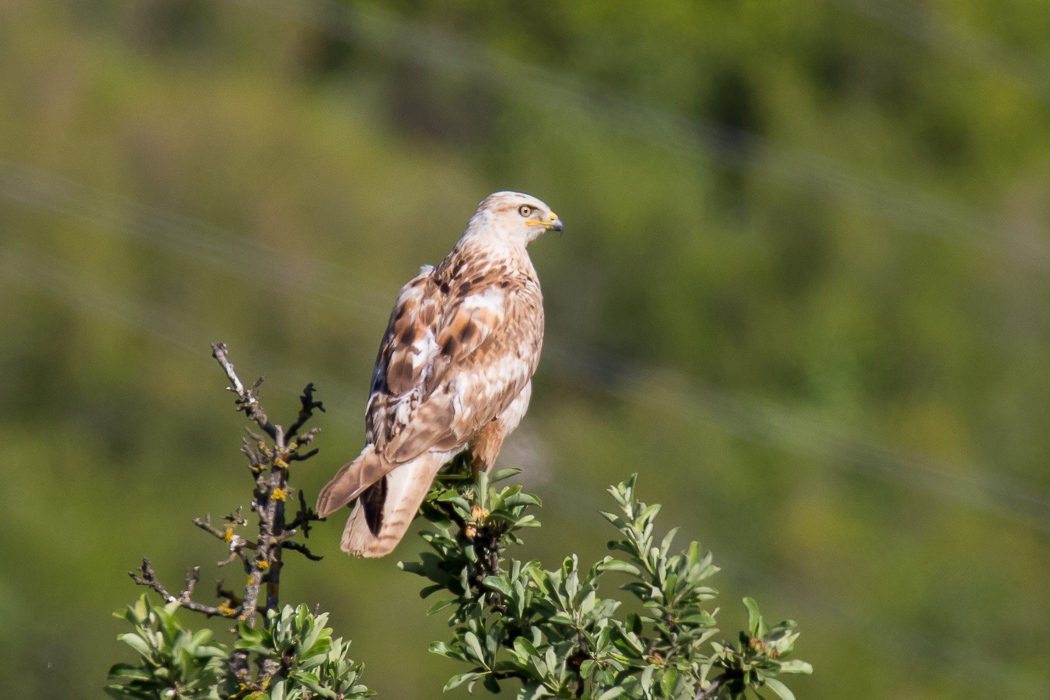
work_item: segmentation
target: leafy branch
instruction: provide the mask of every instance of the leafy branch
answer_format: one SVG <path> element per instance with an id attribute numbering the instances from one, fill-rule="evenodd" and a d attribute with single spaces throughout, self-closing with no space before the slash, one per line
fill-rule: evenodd
<path id="1" fill-rule="evenodd" d="M 661 507 L 637 500 L 635 477 L 608 489 L 618 508 L 603 514 L 618 534 L 608 545 L 613 554 L 585 569 L 574 554 L 552 570 L 507 556 L 507 548 L 522 543 L 520 533 L 541 524 L 529 510 L 541 506 L 540 499 L 518 485 L 496 486 L 518 470 L 472 475 L 469 454 L 463 453 L 439 475 L 423 503 L 422 514 L 437 530 L 421 533 L 430 548 L 417 560 L 399 566 L 428 580 L 420 595 L 445 594 L 429 611 L 450 613 L 451 640 L 431 644 L 431 651 L 468 665 L 445 684 L 445 689 L 479 684 L 496 694 L 507 681 L 516 685 L 519 700 L 543 698 L 725 700 L 767 687 L 785 700 L 794 700 L 780 675 L 812 672 L 808 663 L 789 659 L 798 635 L 791 620 L 769 626 L 752 599 L 744 598 L 750 621 L 734 643 L 720 637 L 711 603 L 718 593 L 707 584 L 718 569 L 695 541 L 679 552 L 673 549 L 676 529 L 656 540 L 655 521 Z M 310 446 L 317 429 L 301 432 L 315 410 L 323 410 L 311 384 L 302 392 L 299 414 L 287 431 L 268 418 L 257 395 L 262 379 L 246 388 L 235 372 L 224 344 L 215 344 L 212 352 L 230 381 L 236 406 L 263 434 L 249 431 L 242 447 L 253 482 L 250 509 L 258 517 L 252 534 L 241 507 L 215 524 L 209 514 L 193 523 L 224 544 L 228 551 L 223 566 L 239 561 L 246 577 L 242 595 L 216 584 L 217 606 L 195 600 L 200 567 L 189 570 L 183 588 L 174 594 L 159 580 L 148 558 L 130 577 L 162 598 L 158 606 L 145 595 L 117 615 L 133 628 L 119 637 L 138 654 L 138 663 L 113 665 L 107 690 L 113 697 L 149 700 L 313 700 L 362 700 L 374 693 L 360 683 L 362 667 L 347 657 L 348 645 L 326 628 L 327 615 L 278 604 L 279 583 L 285 549 L 317 558 L 296 535 L 307 535 L 316 516 L 300 490 L 296 516 L 286 520 L 290 465 L 317 454 Z M 190 631 L 175 617 L 179 609 L 236 621 L 233 644 L 211 642 L 211 630 Z M 609 574 L 617 578 L 621 597 L 601 597 L 600 588 Z"/>
<path id="2" fill-rule="evenodd" d="M 325 411 L 321 402 L 314 399 L 314 384 L 308 384 L 301 395 L 299 412 L 287 430 L 269 419 L 259 399 L 261 378 L 249 387 L 242 382 L 229 359 L 226 345 L 212 344 L 213 355 L 227 376 L 237 407 L 263 434 L 248 430 L 242 446 L 252 483 L 250 510 L 258 516 L 253 532 L 244 532 L 250 526 L 241 506 L 216 525 L 209 514 L 193 521 L 196 526 L 222 542 L 229 554 L 218 565 L 222 567 L 239 561 L 246 577 L 241 595 L 216 583 L 217 606 L 194 600 L 201 568 L 192 567 L 182 590 L 173 594 L 159 580 L 148 557 L 131 576 L 136 584 L 150 588 L 162 598 L 161 606 L 152 605 L 146 596 L 116 615 L 132 625 L 133 631 L 120 636 L 139 656 L 138 664 L 118 664 L 110 669 L 110 684 L 106 689 L 113 697 L 170 700 L 174 698 L 222 700 L 249 697 L 276 700 L 308 700 L 317 696 L 337 700 L 357 700 L 373 694 L 358 682 L 362 668 L 347 657 L 348 643 L 332 637 L 332 630 L 326 627 L 327 614 L 312 615 L 304 606 L 279 608 L 279 587 L 285 549 L 300 553 L 310 560 L 320 560 L 297 536 L 309 537 L 311 523 L 319 519 L 299 490 L 297 512 L 289 522 L 286 515 L 291 464 L 307 460 L 318 452 L 311 446 L 318 429 L 303 430 L 315 410 Z M 234 644 L 209 643 L 211 630 L 190 631 L 175 618 L 179 608 L 213 617 L 237 620 Z"/>
<path id="3" fill-rule="evenodd" d="M 211 641 L 211 630 L 191 631 L 178 622 L 176 613 L 183 605 L 178 601 L 155 607 L 144 594 L 138 601 L 116 616 L 126 620 L 134 630 L 119 637 L 139 655 L 138 664 L 117 664 L 110 669 L 107 691 L 114 698 L 149 700 L 224 700 L 250 697 L 262 700 L 310 700 L 317 697 L 338 700 L 363 700 L 374 693 L 360 683 L 362 666 L 347 658 L 349 643 L 332 637 L 332 629 L 325 627 L 328 614 L 313 615 L 303 606 L 267 611 L 266 625 L 258 630 L 241 621 L 237 629 L 237 640 L 232 646 Z M 270 668 L 271 672 L 254 682 L 246 683 L 236 671 L 239 655 L 245 655 L 261 668 Z"/>
<path id="4" fill-rule="evenodd" d="M 420 594 L 448 593 L 429 612 L 451 609 L 452 640 L 432 644 L 431 651 L 470 665 L 470 669 L 451 678 L 444 688 L 481 683 L 491 692 L 499 692 L 501 681 L 516 680 L 520 700 L 547 697 L 576 698 L 673 698 L 684 700 L 743 697 L 745 690 L 768 687 L 786 700 L 794 697 L 777 675 L 812 672 L 806 662 L 786 660 L 798 636 L 791 621 L 769 627 L 752 598 L 743 600 L 749 612 L 749 630 L 740 633 L 738 643 L 718 642 L 715 612 L 706 606 L 718 593 L 706 583 L 718 570 L 696 541 L 678 553 L 671 552 L 676 529 L 655 541 L 655 519 L 661 507 L 637 501 L 634 477 L 609 489 L 619 512 L 603 514 L 620 534 L 608 547 L 622 557 L 608 556 L 585 570 L 573 554 L 555 570 L 544 570 L 538 561 L 523 562 L 505 557 L 506 546 L 520 543 L 519 530 L 540 525 L 528 508 L 541 505 L 538 498 L 515 485 L 498 489 L 491 485 L 514 474 L 510 469 L 472 481 L 454 469 L 438 481 L 425 502 L 423 513 L 438 531 L 421 533 L 432 551 L 424 553 L 418 562 L 402 563 L 402 568 L 431 581 Z M 624 600 L 599 597 L 599 583 L 609 573 L 627 578 L 620 588 L 641 612 L 620 613 Z"/>

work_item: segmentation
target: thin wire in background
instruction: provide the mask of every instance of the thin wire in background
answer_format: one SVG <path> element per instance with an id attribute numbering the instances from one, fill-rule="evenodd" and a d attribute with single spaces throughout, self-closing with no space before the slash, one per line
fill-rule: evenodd
<path id="1" fill-rule="evenodd" d="M 101 286 L 46 256 L 30 254 L 0 244 L 0 275 L 23 287 L 48 296 L 78 312 L 104 321 L 131 328 L 157 343 L 188 357 L 199 359 L 206 355 L 211 342 L 228 339 L 228 331 L 214 332 L 181 317 L 160 305 L 147 303 L 105 290 Z M 324 388 L 326 409 L 348 419 L 352 411 L 348 408 L 353 402 L 363 406 L 366 397 L 344 383 L 309 368 L 293 367 L 275 358 L 260 353 L 246 342 L 237 340 L 237 362 L 259 368 L 270 368 L 275 378 L 266 380 L 265 386 L 292 396 L 299 396 L 304 386 L 311 381 Z"/>
<path id="2" fill-rule="evenodd" d="M 738 587 L 757 587 L 776 592 L 776 597 L 801 605 L 835 622 L 831 627 L 879 640 L 878 649 L 893 649 L 898 656 L 909 659 L 921 658 L 924 665 L 931 662 L 948 675 L 968 681 L 997 677 L 996 688 L 1011 687 L 1019 691 L 1047 685 L 1046 680 L 1022 673 L 984 650 L 973 660 L 974 650 L 955 642 L 932 638 L 888 621 L 884 615 L 875 615 L 852 599 L 846 604 L 825 587 L 790 572 L 768 571 L 746 560 L 719 556 L 717 563 L 722 566 L 729 562 L 730 576 Z M 0 276 L 28 289 L 45 294 L 86 315 L 131 328 L 169 350 L 199 359 L 207 346 L 207 331 L 178 317 L 155 305 L 148 305 L 105 290 L 96 284 L 39 256 L 31 256 L 0 246 Z M 604 538 L 610 536 L 597 512 L 609 509 L 609 504 L 595 496 L 590 488 L 574 482 L 570 476 L 559 475 L 557 489 L 544 489 L 546 503 L 560 514 Z M 287 396 L 297 396 L 304 382 L 290 379 L 294 375 L 308 374 L 324 391 L 330 413 L 334 403 L 327 397 L 344 390 L 327 377 L 315 376 L 312 371 L 297 366 L 294 370 L 271 358 L 264 359 L 239 343 L 236 352 L 239 365 L 269 368 L 275 378 L 267 380 L 267 386 Z M 994 697 L 981 690 L 987 686 L 979 683 L 974 687 L 975 697 Z M 590 512 L 593 517 L 579 519 L 580 512 Z"/>
<path id="3" fill-rule="evenodd" d="M 243 282 L 256 283 L 259 277 L 279 280 L 281 284 L 307 295 L 352 308 L 358 312 L 385 322 L 390 311 L 379 313 L 378 309 L 389 305 L 397 290 L 356 283 L 345 269 L 319 258 L 276 248 L 262 241 L 232 232 L 204 222 L 145 205 L 118 194 L 103 191 L 40 169 L 0 160 L 0 198 L 27 208 L 66 216 L 99 231 L 141 241 L 166 254 L 188 259 L 220 271 Z"/>
<path id="4" fill-rule="evenodd" d="M 774 447 L 793 454 L 817 458 L 841 470 L 850 471 L 1011 520 L 1050 535 L 1050 497 L 1028 484 L 1006 477 L 992 469 L 952 463 L 889 445 L 847 426 L 795 409 L 790 409 L 751 396 L 712 387 L 697 388 L 696 381 L 675 370 L 624 362 L 607 356 L 597 363 L 580 354 L 568 355 L 556 343 L 550 351 L 545 347 L 545 359 L 554 360 L 553 372 L 561 378 L 622 400 L 656 409 L 683 420 L 714 425 L 729 434 L 756 444 Z"/>
<path id="5" fill-rule="evenodd" d="M 856 472 L 1024 524 L 1050 534 L 1050 497 L 1036 489 L 992 470 L 948 463 L 896 448 L 842 425 L 738 393 L 712 387 L 697 388 L 694 381 L 669 368 L 647 365 L 597 353 L 591 348 L 571 348 L 556 337 L 546 340 L 541 372 L 554 374 L 561 381 L 597 390 L 625 402 L 640 403 L 678 417 L 713 425 L 736 437 L 809 457 L 817 456 L 836 468 Z M 37 170 L 0 161 L 0 197 L 28 209 L 64 215 L 105 232 L 145 243 L 168 255 L 177 255 L 246 283 L 280 291 L 324 308 L 337 304 L 377 321 L 386 319 L 394 294 L 359 283 L 347 283 L 355 274 L 344 267 L 301 253 L 287 253 L 307 275 L 288 275 L 285 251 L 196 220 L 174 215 Z M 281 270 L 281 274 L 259 275 L 259 270 Z M 345 293 L 331 292 L 346 284 Z"/>
<path id="6" fill-rule="evenodd" d="M 935 49 L 957 61 L 968 64 L 986 72 L 1010 78 L 1037 99 L 1050 103 L 1050 64 L 1040 56 L 1014 48 L 995 36 L 981 32 L 933 11 L 925 3 L 905 2 L 898 0 L 825 0 L 830 3 L 883 26 L 896 33 Z"/>
<path id="7" fill-rule="evenodd" d="M 270 278 L 345 305 L 349 303 L 376 318 L 385 318 L 392 293 L 348 283 L 348 272 L 329 263 L 286 252 L 276 255 L 274 248 L 197 221 L 171 215 L 116 196 L 101 193 L 41 171 L 27 173 L 10 164 L 0 163 L 0 187 L 7 198 L 34 207 L 69 214 L 84 222 L 148 240 L 169 254 L 192 255 L 199 261 L 253 283 L 257 277 L 240 271 L 246 268 L 281 270 Z M 691 406 L 711 421 L 741 437 L 828 458 L 831 463 L 910 485 L 916 489 L 944 496 L 944 483 L 968 483 L 954 498 L 985 511 L 1030 517 L 1034 514 L 1044 532 L 1049 499 L 1002 476 L 949 465 L 891 448 L 820 419 L 801 419 L 798 414 L 708 388 L 689 397 L 660 405 Z M 237 0 L 244 3 L 318 26 L 341 38 L 371 43 L 375 49 L 398 55 L 423 51 L 443 67 L 479 75 L 498 85 L 524 77 L 549 88 L 554 75 L 438 31 L 324 0 L 296 0 L 276 5 L 268 0 Z M 738 165 L 760 162 L 786 176 L 812 174 L 843 196 L 854 190 L 866 191 L 875 200 L 884 189 L 877 182 L 850 176 L 844 169 L 812 152 L 793 156 L 774 150 L 753 135 L 746 138 L 755 147 L 740 148 L 738 134 L 729 139 L 723 127 L 688 121 L 625 99 L 595 103 L 583 85 L 561 81 L 565 103 L 589 103 L 601 115 L 612 111 L 634 130 L 652 135 L 662 124 L 673 147 L 701 149 L 719 156 L 720 162 Z M 945 217 L 956 223 L 992 218 L 951 211 L 953 207 L 928 196 L 910 197 L 912 215 L 922 212 L 923 225 L 945 224 Z M 648 368 L 633 368 L 616 360 L 621 384 L 638 384 L 638 377 L 655 374 Z M 548 354 L 575 368 L 578 381 L 580 362 L 548 343 Z M 296 257 L 308 274 L 289 275 L 287 261 Z M 956 232 L 947 235 L 952 242 L 965 242 Z M 894 202 L 903 185 L 895 182 Z M 1029 263 L 1039 258 L 1026 255 L 1022 258 Z M 606 374 L 600 369 L 589 381 Z M 893 206 L 891 212 L 909 211 Z M 632 392 L 645 398 L 646 391 Z"/>
<path id="8" fill-rule="evenodd" d="M 1016 235 L 997 223 L 1001 217 L 973 206 L 945 200 L 914 185 L 871 173 L 863 174 L 843 162 L 812 150 L 783 148 L 758 135 L 710 121 L 687 118 L 625 94 L 590 84 L 547 68 L 522 62 L 508 55 L 429 26 L 417 24 L 371 6 L 347 6 L 331 0 L 231 0 L 241 5 L 314 28 L 333 37 L 381 55 L 425 61 L 446 71 L 471 78 L 477 84 L 500 90 L 508 98 L 534 102 L 534 95 L 543 95 L 545 107 L 615 129 L 652 145 L 703 160 L 710 159 L 727 169 L 763 174 L 817 199 L 856 209 L 862 203 L 874 216 L 902 231 L 927 235 L 994 255 L 1018 266 L 1045 274 L 1050 271 L 1050 248 L 1044 242 Z"/>

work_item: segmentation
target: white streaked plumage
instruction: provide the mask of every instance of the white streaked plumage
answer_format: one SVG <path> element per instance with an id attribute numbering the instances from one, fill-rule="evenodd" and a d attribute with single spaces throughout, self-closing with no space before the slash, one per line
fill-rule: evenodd
<path id="1" fill-rule="evenodd" d="M 483 200 L 454 249 L 438 267 L 427 266 L 399 292 L 376 362 L 366 414 L 366 445 L 357 459 L 343 466 L 320 494 L 317 510 L 323 518 L 357 498 L 342 539 L 342 550 L 357 556 L 375 557 L 389 553 L 403 536 L 440 467 L 457 452 L 470 448 L 474 470 L 490 468 L 506 436 L 515 429 L 528 408 L 532 376 L 538 363 L 543 337 L 542 294 L 525 246 L 548 229 L 561 230 L 561 221 L 541 200 L 516 192 L 498 192 Z"/>

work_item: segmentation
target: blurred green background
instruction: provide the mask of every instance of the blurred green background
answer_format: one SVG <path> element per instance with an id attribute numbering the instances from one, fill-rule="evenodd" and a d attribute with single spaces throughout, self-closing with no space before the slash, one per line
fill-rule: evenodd
<path id="1" fill-rule="evenodd" d="M 1050 14 L 1039 0 L 759 2 L 755 0 L 605 0 L 329 2 L 325 0 L 0 0 L 0 425 L 5 523 L 0 570 L 0 683 L 10 697 L 97 698 L 109 664 L 130 658 L 111 612 L 140 594 L 125 574 L 147 553 L 172 587 L 194 562 L 213 580 L 222 549 L 190 525 L 196 515 L 226 513 L 247 500 L 238 417 L 207 342 L 225 340 L 243 378 L 266 374 L 265 403 L 275 420 L 291 420 L 299 388 L 313 380 L 330 412 L 319 418 L 321 454 L 293 475 L 311 496 L 363 443 L 363 407 L 375 352 L 398 286 L 449 251 L 480 198 L 497 189 L 525 190 L 546 200 L 567 223 L 564 238 L 544 237 L 530 248 L 546 295 L 547 341 L 529 414 L 500 459 L 546 502 L 523 554 L 552 566 L 571 551 L 598 558 L 613 530 L 595 512 L 611 505 L 603 486 L 639 471 L 642 497 L 666 504 L 662 520 L 715 552 L 723 628 L 732 632 L 745 618 L 740 596 L 754 594 L 769 618 L 799 620 L 798 656 L 815 664 L 813 677 L 789 680 L 800 698 L 1050 698 L 1050 305 Z M 422 547 L 412 535 L 390 559 L 354 562 L 337 551 L 341 517 L 315 530 L 319 565 L 292 560 L 284 575 L 283 600 L 321 604 L 383 698 L 434 698 L 457 666 L 425 651 L 446 629 L 417 596 L 420 580 L 395 568 Z"/>

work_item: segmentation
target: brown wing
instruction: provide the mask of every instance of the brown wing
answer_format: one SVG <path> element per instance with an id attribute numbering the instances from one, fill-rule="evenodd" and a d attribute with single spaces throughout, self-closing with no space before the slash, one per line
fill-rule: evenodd
<path id="1" fill-rule="evenodd" d="M 377 359 L 366 422 L 368 435 L 377 452 L 392 464 L 400 464 L 430 450 L 451 450 L 464 444 L 475 431 L 495 417 L 519 393 L 534 371 L 542 335 L 542 308 L 538 291 L 525 295 L 520 285 L 502 284 L 494 273 L 462 277 L 470 281 L 441 279 L 441 273 L 452 266 L 446 261 L 438 271 L 428 271 L 406 285 L 400 294 Z"/>
<path id="2" fill-rule="evenodd" d="M 419 275 L 402 288 L 392 311 L 386 332 L 380 346 L 373 373 L 370 396 L 366 412 L 366 437 L 381 455 L 386 444 L 403 426 L 413 405 L 417 405 L 422 398 L 421 392 L 426 374 L 430 369 L 437 350 L 436 338 L 441 311 L 442 294 L 433 279 L 433 268 L 424 268 Z"/>

